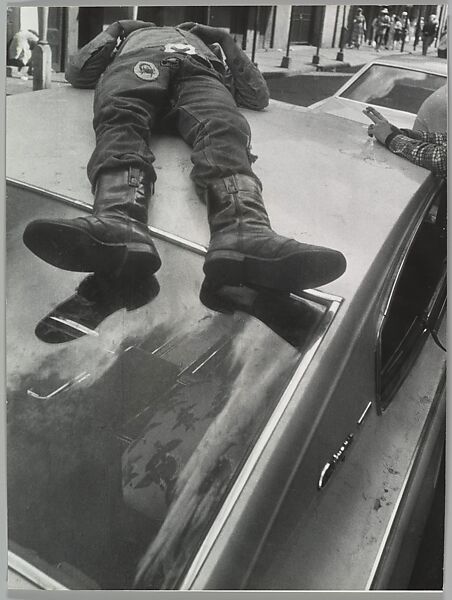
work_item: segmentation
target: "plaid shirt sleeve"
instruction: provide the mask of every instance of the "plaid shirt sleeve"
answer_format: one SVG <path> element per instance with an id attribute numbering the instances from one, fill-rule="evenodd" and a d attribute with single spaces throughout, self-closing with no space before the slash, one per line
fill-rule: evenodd
<path id="1" fill-rule="evenodd" d="M 447 178 L 447 133 L 431 133 L 407 130 L 403 130 L 402 134 L 395 132 L 389 135 L 385 142 L 386 146 L 394 153 L 405 158 L 411 162 L 427 169 L 437 176 Z"/>

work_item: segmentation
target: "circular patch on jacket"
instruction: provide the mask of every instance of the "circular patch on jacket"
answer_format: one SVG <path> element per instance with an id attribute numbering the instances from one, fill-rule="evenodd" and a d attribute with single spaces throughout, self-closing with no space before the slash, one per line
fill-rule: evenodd
<path id="1" fill-rule="evenodd" d="M 158 78 L 159 74 L 159 70 L 154 63 L 146 61 L 140 61 L 134 65 L 134 71 L 135 75 L 141 79 L 148 81 L 152 81 Z"/>
<path id="2" fill-rule="evenodd" d="M 189 44 L 179 43 L 170 43 L 165 45 L 164 52 L 169 53 L 177 52 L 194 55 L 197 54 L 196 49 L 193 45 Z"/>

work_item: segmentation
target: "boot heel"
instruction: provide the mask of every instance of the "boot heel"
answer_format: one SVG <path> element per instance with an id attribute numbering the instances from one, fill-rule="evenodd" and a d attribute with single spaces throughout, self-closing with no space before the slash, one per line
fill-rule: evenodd
<path id="1" fill-rule="evenodd" d="M 244 256 L 242 253 L 233 251 L 215 251 L 207 255 L 203 268 L 205 275 L 216 284 L 224 284 L 236 286 L 243 283 L 245 273 Z"/>
<path id="2" fill-rule="evenodd" d="M 128 243 L 126 247 L 123 263 L 120 268 L 120 272 L 133 270 L 138 272 L 145 271 L 152 273 L 156 272 L 161 267 L 161 260 L 153 247 L 143 243 Z"/>

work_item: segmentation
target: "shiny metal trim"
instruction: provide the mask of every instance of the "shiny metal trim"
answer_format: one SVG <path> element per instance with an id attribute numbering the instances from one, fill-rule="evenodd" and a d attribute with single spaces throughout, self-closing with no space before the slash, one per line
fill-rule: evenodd
<path id="1" fill-rule="evenodd" d="M 93 208 L 91 204 L 71 198 L 67 196 L 46 190 L 45 189 L 10 178 L 6 178 L 6 184 L 11 185 L 35 193 L 39 194 L 51 199 L 83 210 L 91 213 Z M 208 252 L 205 246 L 152 226 L 148 226 L 149 231 L 157 238 L 174 244 L 183 248 L 188 249 L 198 254 L 203 256 Z"/>
<path id="2" fill-rule="evenodd" d="M 193 559 L 178 589 L 183 590 L 189 590 L 193 584 L 235 505 L 258 462 L 267 444 L 277 427 L 300 382 L 336 315 L 343 299 L 331 303 L 319 327 L 318 335 L 302 358 L 277 405 L 251 451 L 204 539 L 197 553 Z M 316 297 L 322 292 L 315 292 Z"/>
<path id="3" fill-rule="evenodd" d="M 438 412 L 440 403 L 443 396 L 445 402 L 446 384 L 446 372 L 444 370 L 429 411 L 420 435 L 418 439 L 398 496 L 396 501 L 390 518 L 386 528 L 364 590 L 367 591 L 372 591 L 372 585 L 380 565 L 384 552 L 398 516 L 401 505 L 404 500 L 407 488 L 413 475 L 414 469 L 419 459 L 424 442 L 431 424 Z"/>
<path id="4" fill-rule="evenodd" d="M 99 333 L 95 330 L 91 329 L 76 322 L 71 319 L 62 317 L 52 316 L 49 318 L 68 327 L 87 335 L 98 337 Z"/>
<path id="5" fill-rule="evenodd" d="M 194 369 L 193 369 L 191 373 L 194 374 L 196 373 L 210 361 L 220 350 L 223 346 L 220 346 L 222 347 L 216 349 L 202 362 Z"/>
<path id="6" fill-rule="evenodd" d="M 307 299 L 315 301 L 322 304 L 322 305 L 329 306 L 330 303 L 337 302 L 340 304 L 345 300 L 340 296 L 335 295 L 314 289 L 305 289 L 302 294 L 298 295 L 291 293 L 291 296 L 297 299 Z"/>
<path id="7" fill-rule="evenodd" d="M 325 487 L 335 471 L 337 465 L 345 460 L 345 453 L 350 446 L 354 439 L 354 434 L 350 433 L 341 445 L 341 447 L 333 454 L 331 459 L 324 466 L 322 470 L 319 478 L 317 487 L 320 492 Z"/>
<path id="8" fill-rule="evenodd" d="M 392 278 L 392 283 L 385 289 L 376 328 L 376 341 L 374 354 L 376 369 L 375 375 L 376 391 L 376 410 L 378 415 L 381 416 L 387 407 L 382 407 L 381 387 L 381 338 L 384 326 L 386 322 L 389 309 L 397 286 L 413 243 L 420 229 L 436 195 L 440 193 L 443 184 L 440 184 L 432 190 L 429 198 L 426 202 L 424 207 L 418 211 L 417 221 L 408 239 L 398 260 L 393 262 L 392 266 L 389 270 L 388 279 Z"/>
<path id="9" fill-rule="evenodd" d="M 69 589 L 30 563 L 11 551 L 8 551 L 8 568 L 15 572 L 42 590 L 67 590 Z"/>
<path id="10" fill-rule="evenodd" d="M 27 390 L 27 395 L 33 398 L 41 400 L 47 400 L 68 389 L 73 385 L 77 383 L 80 383 L 90 376 L 90 373 L 86 372 L 82 372 L 82 373 L 75 377 L 58 388 L 49 394 L 44 396 L 42 396 L 30 389 Z"/>
<path id="11" fill-rule="evenodd" d="M 364 420 L 364 419 L 368 413 L 369 410 L 372 404 L 370 401 L 362 414 L 358 420 L 357 423 L 358 426 L 361 425 Z"/>

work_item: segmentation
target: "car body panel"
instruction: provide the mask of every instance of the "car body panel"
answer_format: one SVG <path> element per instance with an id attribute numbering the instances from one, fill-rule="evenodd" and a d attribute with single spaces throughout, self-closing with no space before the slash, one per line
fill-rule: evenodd
<path id="1" fill-rule="evenodd" d="M 304 242 L 332 247 L 342 251 L 349 260 L 348 269 L 341 278 L 323 287 L 324 291 L 343 297 L 353 296 L 397 218 L 409 203 L 417 204 L 412 196 L 426 179 L 428 172 L 411 164 L 376 144 L 371 146 L 361 126 L 344 123 L 330 115 L 315 115 L 305 110 L 295 110 L 283 103 L 272 104 L 270 108 L 262 112 L 244 111 L 253 131 L 252 150 L 259 156 L 253 168 L 264 184 L 264 198 L 273 228 L 280 233 Z M 90 130 L 92 92 L 68 87 L 37 92 L 34 110 L 42 116 L 42 122 L 34 126 L 35 135 L 41 140 L 41 151 L 37 155 L 28 143 L 19 144 L 7 135 L 7 176 L 91 205 L 93 199 L 84 172 L 95 140 Z M 158 180 L 151 206 L 149 221 L 152 226 L 204 246 L 208 244 L 209 236 L 205 208 L 197 198 L 189 174 L 191 166 L 188 147 L 182 140 L 155 135 L 154 142 Z M 33 125 L 28 95 L 7 97 L 7 129 L 22 135 Z M 69 116 L 58 121 L 58 133 L 51 142 L 46 134 L 52 114 L 58 113 L 54 106 Z M 75 121 L 83 135 L 73 135 L 70 152 L 71 166 L 67 167 L 66 148 Z M 362 196 L 363 188 L 372 196 L 363 211 Z M 395 186 L 405 190 L 403 197 L 394 198 L 391 193 Z M 328 179 L 320 175 L 325 160 L 328 164 Z M 380 169 L 384 169 L 387 178 L 380 178 Z M 352 177 L 344 178 L 342 173 L 353 172 Z M 375 225 L 370 230 L 367 226 L 370 221 Z"/>
<path id="2" fill-rule="evenodd" d="M 317 112 L 324 112 L 359 122 L 368 125 L 370 120 L 361 112 L 367 105 L 373 106 L 378 110 L 393 124 L 402 128 L 412 128 L 416 116 L 416 112 L 400 110 L 378 104 L 352 99 L 346 96 L 357 81 L 361 81 L 373 66 L 401 68 L 416 72 L 442 76 L 446 85 L 447 81 L 447 65 L 439 60 L 420 61 L 411 57 L 404 56 L 399 59 L 382 59 L 373 61 L 365 65 L 356 73 L 332 96 L 319 101 L 311 105 L 308 109 Z"/>
<path id="3" fill-rule="evenodd" d="M 379 417 L 375 409 L 375 344 L 379 314 L 404 248 L 425 211 L 439 183 L 424 170 L 369 142 L 360 124 L 272 102 L 265 112 L 244 111 L 253 130 L 253 151 L 259 155 L 255 168 L 264 185 L 264 197 L 275 230 L 300 240 L 335 247 L 345 254 L 348 264 L 343 277 L 307 295 L 308 299 L 332 314 L 317 327 L 319 344 L 310 344 L 304 357 L 261 321 L 243 314 L 221 315 L 204 309 L 197 298 L 202 278 L 202 259 L 208 240 L 205 212 L 189 179 L 189 150 L 181 140 L 157 135 L 154 141 L 158 179 L 150 220 L 167 268 L 156 275 L 161 284 L 161 294 L 136 311 L 118 311 L 91 334 L 61 347 L 49 348 L 33 339 L 34 324 L 77 287 L 82 275 L 59 271 L 37 259 L 21 246 L 20 236 L 26 221 L 54 213 L 72 215 L 89 210 L 92 200 L 84 169 L 93 144 L 90 107 L 93 93 L 67 87 L 7 98 L 7 176 L 21 185 L 11 185 L 8 207 L 9 280 L 8 359 L 9 391 L 21 405 L 28 390 L 34 392 L 23 416 L 18 411 L 10 422 L 13 432 L 21 422 L 35 430 L 37 445 L 51 439 L 57 457 L 58 440 L 67 447 L 57 471 L 69 474 L 95 455 L 101 477 L 90 476 L 93 526 L 96 543 L 112 548 L 102 517 L 99 485 L 109 477 L 106 466 L 111 458 L 112 482 L 129 469 L 127 458 L 134 449 L 156 440 L 151 434 L 144 439 L 122 426 L 147 411 L 145 391 L 153 389 L 158 371 L 163 379 L 178 381 L 192 347 L 192 361 L 199 367 L 222 335 L 236 348 L 234 356 L 240 365 L 236 391 L 225 398 L 227 410 L 193 423 L 177 421 L 162 402 L 154 424 L 173 443 L 172 426 L 180 426 L 184 468 L 173 481 L 175 448 L 169 449 L 164 471 L 169 479 L 153 481 L 155 495 L 123 494 L 140 516 L 151 500 L 156 544 L 147 549 L 143 539 L 144 571 L 160 571 L 159 587 L 190 589 L 235 589 L 252 585 L 252 571 L 259 568 L 259 552 L 265 557 L 265 538 L 278 523 L 278 510 L 296 489 L 296 520 L 320 510 L 334 485 L 343 491 L 342 503 L 347 504 L 347 484 L 342 481 L 343 464 L 322 492 L 317 487 L 324 466 L 352 434 L 366 443 L 359 424 L 366 414 L 370 435 L 377 438 L 392 410 Z M 391 455 L 396 461 L 403 449 L 396 426 L 417 424 L 405 449 L 393 492 L 400 490 L 410 457 L 416 452 L 416 435 L 426 421 L 443 359 L 438 358 L 425 399 L 401 421 L 388 421 L 388 436 L 392 430 Z M 370 572 L 392 514 L 388 504 L 373 523 L 376 532 L 361 566 Z M 248 423 L 253 425 L 254 442 L 236 455 L 234 477 L 222 477 L 231 467 L 231 459 L 221 462 L 230 442 L 242 437 Z M 69 383 L 86 390 L 65 404 L 51 394 Z M 42 452 L 34 477 L 37 486 L 46 493 L 46 454 Z M 153 355 L 160 347 L 170 352 L 179 369 L 174 373 Z M 48 422 L 26 418 L 44 402 L 53 407 Z M 131 544 L 136 542 L 143 527 L 142 519 L 131 519 Z M 164 508 L 168 480 L 176 491 L 168 515 Z M 22 491 L 27 471 L 24 465 L 15 472 L 17 490 Z M 184 351 L 168 342 L 187 332 Z M 37 154 L 26 133 L 31 130 L 41 146 Z M 88 371 L 96 374 L 93 388 L 81 375 Z M 159 322 L 170 329 L 159 343 Z M 184 530 L 194 534 L 194 546 L 184 541 Z M 263 395 L 262 389 L 276 384 L 279 391 Z M 89 423 L 102 423 L 102 436 L 96 427 L 89 432 Z M 143 471 L 143 453 L 134 462 Z M 379 469 L 377 486 L 388 473 Z M 329 556 L 325 564 L 343 568 Z M 361 516 L 372 504 L 360 504 Z M 71 423 L 74 417 L 74 435 L 67 436 Z M 353 579 L 353 585 L 363 585 L 363 577 Z M 79 559 L 91 568 L 89 555 Z M 20 443 L 14 450 L 19 466 Z M 21 297 L 25 280 L 29 295 Z M 115 483 L 108 493 L 116 499 Z M 156 363 L 149 372 L 150 355 Z"/>

